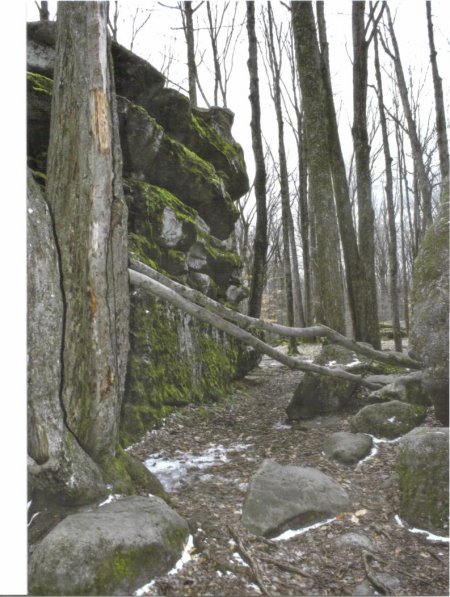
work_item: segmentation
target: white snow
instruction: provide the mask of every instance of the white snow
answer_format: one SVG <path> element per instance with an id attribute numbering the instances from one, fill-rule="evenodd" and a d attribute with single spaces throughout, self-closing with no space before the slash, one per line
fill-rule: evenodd
<path id="1" fill-rule="evenodd" d="M 249 565 L 242 559 L 241 555 L 237 552 L 233 552 L 233 558 L 240 564 L 246 567 L 249 567 Z"/>
<path id="2" fill-rule="evenodd" d="M 158 477 L 166 490 L 169 491 L 180 485 L 183 479 L 188 475 L 190 471 L 203 469 L 230 462 L 226 452 L 240 451 L 244 451 L 253 444 L 234 443 L 226 449 L 222 444 L 216 445 L 210 443 L 208 447 L 202 453 L 195 455 L 189 452 L 186 453 L 179 450 L 176 453 L 176 457 L 171 459 L 165 459 L 158 453 L 151 455 L 144 463 L 147 468 Z"/>
<path id="3" fill-rule="evenodd" d="M 109 495 L 106 499 L 97 506 L 100 507 L 113 502 L 121 498 L 122 496 L 122 494 L 109 494 Z"/>
<path id="4" fill-rule="evenodd" d="M 280 421 L 279 422 L 275 423 L 272 428 L 278 430 L 285 430 L 293 428 L 289 425 Z"/>
<path id="5" fill-rule="evenodd" d="M 370 453 L 363 459 L 358 462 L 356 466 L 356 468 L 359 468 L 362 464 L 366 462 L 373 457 L 378 453 L 378 449 L 375 444 L 371 449 Z"/>
<path id="6" fill-rule="evenodd" d="M 436 541 L 448 543 L 450 542 L 450 538 L 442 536 L 436 535 L 428 531 L 422 529 L 412 528 L 408 528 L 400 518 L 397 514 L 393 517 L 395 521 L 398 525 L 412 533 L 417 533 L 425 535 L 425 539 L 429 541 Z"/>
<path id="7" fill-rule="evenodd" d="M 28 208 L 28 213 L 31 214 L 35 211 L 31 208 Z"/>
<path id="8" fill-rule="evenodd" d="M 314 524 L 310 526 L 295 530 L 288 530 L 276 537 L 270 540 L 275 541 L 287 540 L 304 533 L 310 530 L 313 530 L 320 527 L 330 523 L 336 520 L 336 517 L 334 517 Z"/>
<path id="9" fill-rule="evenodd" d="M 35 518 L 41 513 L 39 512 L 38 512 L 34 514 L 33 515 L 28 523 L 27 522 L 27 527 L 29 527 L 34 519 Z"/>
<path id="10" fill-rule="evenodd" d="M 386 420 L 389 422 L 394 423 L 396 421 L 396 417 L 394 416 Z"/>

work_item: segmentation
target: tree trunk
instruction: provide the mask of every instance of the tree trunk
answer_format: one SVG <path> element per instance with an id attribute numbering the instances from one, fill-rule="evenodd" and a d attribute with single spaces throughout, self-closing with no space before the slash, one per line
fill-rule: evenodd
<path id="1" fill-rule="evenodd" d="M 325 91 L 321 76 L 320 56 L 312 6 L 311 2 L 291 2 L 291 8 L 293 29 L 304 112 L 308 157 L 309 183 L 310 197 L 314 213 L 316 240 L 315 287 L 317 302 L 317 320 L 345 334 L 344 299 L 340 277 L 339 258 L 339 239 L 333 197 L 333 188 L 329 168 L 323 165 L 328 164 L 329 154 L 326 117 L 326 106 Z"/>
<path id="2" fill-rule="evenodd" d="M 366 323 L 368 319 L 366 313 L 373 308 L 372 299 L 367 303 L 368 296 L 365 290 L 365 283 L 358 248 L 356 232 L 354 227 L 351 202 L 346 169 L 340 142 L 330 74 L 326 28 L 323 2 L 317 2 L 318 29 L 321 48 L 321 58 L 323 79 L 326 91 L 328 126 L 329 126 L 329 156 L 340 235 L 343 251 L 348 299 L 354 336 L 357 341 L 370 341 L 370 334 L 367 329 Z"/>
<path id="3" fill-rule="evenodd" d="M 249 45 L 249 53 L 248 66 L 250 81 L 250 100 L 252 116 L 251 121 L 252 145 L 254 154 L 256 170 L 254 184 L 256 204 L 256 222 L 254 242 L 252 274 L 249 301 L 248 314 L 254 317 L 259 317 L 261 310 L 266 271 L 267 251 L 268 247 L 266 193 L 266 173 L 261 131 L 261 117 L 257 55 L 258 50 L 255 29 L 255 13 L 254 2 L 246 2 L 247 10 L 247 26 Z"/>
<path id="4" fill-rule="evenodd" d="M 192 105 L 197 107 L 197 92 L 196 88 L 197 80 L 197 71 L 195 59 L 195 44 L 194 37 L 193 14 L 192 1 L 186 1 L 183 3 L 184 9 L 184 31 L 186 40 L 187 50 L 188 81 L 189 93 L 189 97 Z"/>
<path id="5" fill-rule="evenodd" d="M 40 21 L 49 21 L 49 16 L 50 18 L 48 6 L 48 1 L 42 1 L 40 4 L 39 9 L 39 13 Z"/>
<path id="6" fill-rule="evenodd" d="M 63 377 L 61 395 L 67 425 L 77 438 L 81 446 L 97 461 L 114 455 L 127 362 L 128 338 L 129 295 L 127 273 L 127 211 L 122 189 L 122 164 L 112 68 L 107 36 L 107 2 L 61 2 L 58 6 L 58 27 L 48 162 L 48 199 L 54 220 L 55 232 L 61 263 L 62 287 L 64 300 Z"/>
<path id="7" fill-rule="evenodd" d="M 284 126 L 281 96 L 281 47 L 278 48 L 278 56 L 275 45 L 273 15 L 271 5 L 269 1 L 267 10 L 268 20 L 265 34 L 269 55 L 269 62 L 272 78 L 272 94 L 276 115 L 278 131 L 278 144 L 279 178 L 281 199 L 282 215 L 283 261 L 285 290 L 287 309 L 287 325 L 291 327 L 295 326 L 294 309 L 294 291 L 293 283 L 294 273 L 293 269 L 294 253 L 297 271 L 297 280 L 296 289 L 297 293 L 301 293 L 298 275 L 298 266 L 295 243 L 294 230 L 290 202 L 289 184 L 284 137 Z M 289 347 L 292 352 L 297 351 L 295 339 L 290 339 Z M 303 321 L 303 313 L 300 313 L 301 318 Z"/>
<path id="8" fill-rule="evenodd" d="M 431 10 L 431 2 L 427 0 L 426 5 L 428 32 L 430 51 L 430 59 L 432 67 L 435 100 L 437 140 L 438 144 L 440 162 L 441 180 L 441 197 L 440 202 L 449 201 L 449 154 L 446 124 L 442 79 L 439 74 L 436 57 L 437 53 L 435 48 Z"/>
<path id="9" fill-rule="evenodd" d="M 365 27 L 364 18 L 365 2 L 353 2 L 352 7 L 353 58 L 353 111 L 354 115 L 352 130 L 354 145 L 357 186 L 359 251 L 361 266 L 361 276 L 364 285 L 363 289 L 365 309 L 365 340 L 369 342 L 376 348 L 381 348 L 380 340 L 377 303 L 377 294 L 375 273 L 374 216 L 371 193 L 370 148 L 368 139 L 366 107 L 367 103 L 367 85 L 368 69 L 367 62 L 368 44 L 365 38 Z"/>
<path id="10" fill-rule="evenodd" d="M 377 85 L 377 94 L 385 160 L 386 178 L 386 182 L 385 186 L 387 207 L 389 238 L 389 246 L 388 244 L 389 258 L 390 290 L 390 302 L 392 318 L 392 323 L 395 348 L 398 352 L 402 350 L 402 342 L 400 324 L 400 315 L 398 289 L 398 270 L 397 247 L 397 240 L 393 191 L 392 158 L 390 153 L 389 140 L 384 103 L 382 81 L 378 49 L 378 33 L 375 32 L 374 40 L 375 54 L 375 69 Z"/>
<path id="11" fill-rule="evenodd" d="M 304 291 L 303 295 L 304 315 L 305 325 L 310 325 L 312 320 L 311 296 L 312 298 L 311 279 L 310 252 L 310 243 L 308 205 L 308 189 L 307 152 L 304 128 L 304 120 L 303 115 L 298 108 L 297 112 L 298 136 L 298 143 L 299 181 L 299 227 L 302 245 Z"/>
<path id="12" fill-rule="evenodd" d="M 423 206 L 424 224 L 425 229 L 431 225 L 432 219 L 431 186 L 427 175 L 423 157 L 422 147 L 420 142 L 416 124 L 413 117 L 408 95 L 408 91 L 402 66 L 399 50 L 391 17 L 389 6 L 386 5 L 390 35 L 394 51 L 394 55 L 386 49 L 394 62 L 398 86 L 404 112 L 406 119 L 413 157 L 418 179 L 418 183 L 422 197 Z"/>

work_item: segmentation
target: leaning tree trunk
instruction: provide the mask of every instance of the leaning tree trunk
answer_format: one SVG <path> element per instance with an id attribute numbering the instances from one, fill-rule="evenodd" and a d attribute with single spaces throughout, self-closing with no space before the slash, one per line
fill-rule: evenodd
<path id="1" fill-rule="evenodd" d="M 313 10 L 310 2 L 291 2 L 292 22 L 303 103 L 308 156 L 309 184 L 310 196 L 315 224 L 316 247 L 314 268 L 315 288 L 315 296 L 317 301 L 316 320 L 345 334 L 344 298 L 340 275 L 339 252 L 339 239 L 334 205 L 332 180 L 328 166 L 329 150 L 327 134 L 325 90 L 321 78 L 320 54 L 317 39 Z"/>
<path id="2" fill-rule="evenodd" d="M 407 122 L 408 132 L 416 171 L 418 179 L 418 183 L 422 197 L 423 205 L 424 225 L 425 229 L 431 225 L 432 221 L 432 213 L 431 186 L 427 174 L 423 158 L 423 153 L 416 125 L 413 116 L 410 103 L 397 41 L 388 4 L 386 7 L 388 19 L 389 30 L 394 52 L 392 54 L 385 45 L 386 50 L 393 60 L 396 73 L 397 82 L 404 112 Z"/>
<path id="3" fill-rule="evenodd" d="M 354 144 L 357 187 L 359 251 L 362 277 L 364 281 L 365 327 L 365 340 L 369 342 L 376 348 L 381 348 L 378 317 L 376 280 L 375 271 L 375 248 L 374 215 L 371 192 L 370 149 L 368 138 L 366 109 L 367 101 L 367 83 L 368 71 L 367 62 L 368 44 L 365 38 L 365 27 L 364 18 L 365 2 L 354 2 L 352 6 L 353 58 L 353 110 L 354 114 L 352 132 Z"/>
<path id="4" fill-rule="evenodd" d="M 402 350 L 402 342 L 400 324 L 400 315 L 398 285 L 397 232 L 396 231 L 395 212 L 393 192 L 392 158 L 390 152 L 388 131 L 384 104 L 381 71 L 379 60 L 378 45 L 378 33 L 376 32 L 374 37 L 375 59 L 375 69 L 377 85 L 377 94 L 383 143 L 383 147 L 385 159 L 386 182 L 385 186 L 387 207 L 389 238 L 388 250 L 389 256 L 390 298 L 393 334 L 395 344 L 395 348 L 398 352 Z"/>
<path id="5" fill-rule="evenodd" d="M 261 310 L 266 271 L 267 253 L 268 246 L 266 192 L 266 174 L 261 129 L 261 115 L 259 89 L 257 54 L 258 49 L 255 28 L 255 10 L 253 2 L 247 2 L 247 26 L 249 45 L 248 67 L 250 79 L 250 100 L 252 116 L 251 121 L 252 144 L 255 160 L 256 169 L 254 183 L 256 206 L 256 222 L 253 253 L 253 260 L 248 312 L 251 317 L 259 317 Z"/>
<path id="6" fill-rule="evenodd" d="M 127 211 L 123 196 L 121 169 L 122 165 L 112 69 L 107 36 L 107 2 L 61 2 L 58 6 L 58 28 L 48 162 L 48 200 L 52 212 L 61 265 L 62 286 L 65 310 L 62 356 L 63 372 L 61 395 L 67 425 L 84 449 L 97 461 L 114 455 L 127 361 L 129 300 L 127 269 Z"/>
<path id="7" fill-rule="evenodd" d="M 426 5 L 429 43 L 430 49 L 430 59 L 432 67 L 435 100 L 436 118 L 436 128 L 440 162 L 441 178 L 441 203 L 449 200 L 449 155 L 445 113 L 444 100 L 442 85 L 442 79 L 439 74 L 436 57 L 437 53 L 435 48 L 432 19 L 431 14 L 431 2 L 427 0 Z"/>

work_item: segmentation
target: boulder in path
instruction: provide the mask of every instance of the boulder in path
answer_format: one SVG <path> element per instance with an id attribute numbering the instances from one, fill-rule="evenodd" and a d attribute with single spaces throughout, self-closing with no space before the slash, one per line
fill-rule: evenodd
<path id="1" fill-rule="evenodd" d="M 326 438 L 324 445 L 324 452 L 329 457 L 345 464 L 354 464 L 369 454 L 373 444 L 372 436 L 362 433 L 337 432 Z"/>
<path id="2" fill-rule="evenodd" d="M 29 583 L 30 593 L 37 595 L 130 595 L 154 577 L 168 571 L 180 557 L 189 532 L 187 523 L 160 498 L 133 496 L 86 512 L 70 515 L 57 525 L 37 546 L 30 560 Z"/>
<path id="3" fill-rule="evenodd" d="M 350 501 L 346 491 L 333 479 L 316 469 L 308 467 L 300 467 L 289 465 L 281 465 L 272 460 L 266 459 L 250 482 L 243 508 L 242 523 L 249 530 L 258 535 L 269 537 L 273 537 L 288 529 L 298 529 L 321 521 L 338 513 L 349 509 Z"/>
<path id="4" fill-rule="evenodd" d="M 396 376 L 391 383 L 389 383 L 379 390 L 371 393 L 368 398 L 368 402 L 378 402 L 398 400 L 412 404 L 416 404 L 426 406 L 431 406 L 430 392 L 427 386 L 424 382 L 424 377 L 422 372 L 414 372 L 406 375 Z"/>
<path id="5" fill-rule="evenodd" d="M 363 408 L 352 418 L 351 423 L 352 429 L 357 432 L 368 433 L 380 437 L 391 439 L 401 436 L 420 424 L 426 418 L 426 409 L 424 406 L 414 405 L 395 400 L 384 403 L 369 405 Z"/>
<path id="6" fill-rule="evenodd" d="M 400 440 L 396 474 L 399 485 L 401 497 L 401 516 L 411 525 L 437 533 L 448 530 L 449 500 L 449 428 L 417 428 L 406 435 Z"/>

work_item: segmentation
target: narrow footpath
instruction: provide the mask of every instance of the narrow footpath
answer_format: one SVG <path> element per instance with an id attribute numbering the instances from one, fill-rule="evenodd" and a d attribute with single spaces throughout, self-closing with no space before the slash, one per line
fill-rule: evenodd
<path id="1" fill-rule="evenodd" d="M 325 437 L 336 431 L 350 431 L 350 413 L 319 418 L 291 426 L 286 424 L 285 409 L 301 377 L 298 371 L 292 371 L 265 356 L 260 366 L 235 385 L 232 398 L 218 404 L 188 407 L 168 418 L 162 428 L 149 433 L 144 440 L 130 449 L 130 453 L 143 461 L 159 478 L 170 493 L 173 507 L 189 521 L 193 541 L 188 560 L 179 570 L 156 579 L 140 594 L 156 596 L 217 596 L 236 597 L 266 594 L 274 596 L 297 595 L 448 595 L 448 542 L 428 540 L 425 534 L 410 532 L 397 517 L 399 497 L 393 474 L 396 450 L 395 442 L 377 443 L 372 455 L 357 465 L 345 465 L 329 459 L 322 453 Z M 327 523 L 299 534 L 267 540 L 251 534 L 240 523 L 242 506 L 249 481 L 266 457 L 282 464 L 314 467 L 334 478 L 346 489 L 352 499 L 352 509 Z M 318 346 L 306 345 L 302 347 L 303 358 L 311 359 L 318 351 Z M 423 425 L 440 426 L 430 413 Z"/>

